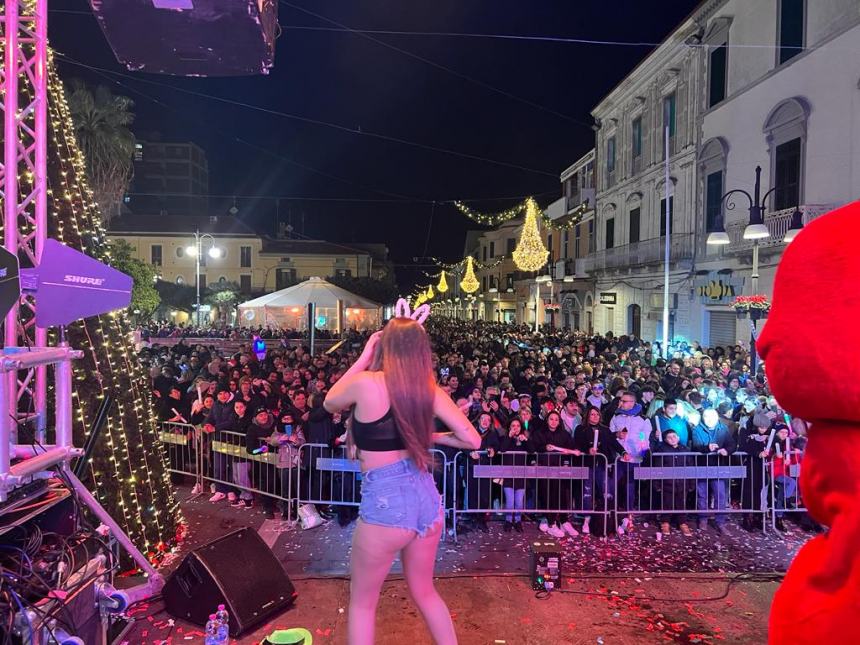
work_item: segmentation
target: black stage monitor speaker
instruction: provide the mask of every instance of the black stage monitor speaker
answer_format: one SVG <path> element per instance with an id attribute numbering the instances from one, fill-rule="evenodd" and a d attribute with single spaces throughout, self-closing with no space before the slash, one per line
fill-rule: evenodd
<path id="1" fill-rule="evenodd" d="M 297 594 L 282 565 L 255 530 L 245 526 L 190 552 L 177 569 L 168 579 L 162 592 L 167 612 L 175 617 L 202 626 L 207 622 L 209 615 L 215 612 L 219 604 L 225 605 L 230 617 L 230 633 L 234 638 L 293 604 Z"/>
<path id="2" fill-rule="evenodd" d="M 223 76 L 267 74 L 274 63 L 275 43 L 279 30 L 277 24 L 278 0 L 89 0 L 95 16 L 119 62 L 132 71 L 187 76 Z"/>

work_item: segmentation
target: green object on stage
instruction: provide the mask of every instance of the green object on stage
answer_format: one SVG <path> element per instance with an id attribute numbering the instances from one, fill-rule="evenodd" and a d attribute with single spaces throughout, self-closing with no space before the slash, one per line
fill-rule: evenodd
<path id="1" fill-rule="evenodd" d="M 301 628 L 291 628 L 293 629 L 276 630 L 262 641 L 260 645 L 312 645 L 313 640 L 312 635 L 307 629 Z"/>

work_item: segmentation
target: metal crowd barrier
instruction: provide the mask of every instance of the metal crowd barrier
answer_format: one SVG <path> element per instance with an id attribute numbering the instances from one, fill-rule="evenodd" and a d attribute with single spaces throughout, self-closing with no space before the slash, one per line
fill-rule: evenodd
<path id="1" fill-rule="evenodd" d="M 773 527 L 776 531 L 776 521 L 785 513 L 807 512 L 802 499 L 800 483 L 800 476 L 803 450 L 790 450 L 785 453 L 772 455 L 769 465 L 769 479 L 772 510 L 771 519 Z"/>
<path id="2" fill-rule="evenodd" d="M 485 451 L 460 451 L 450 460 L 442 450 L 432 449 L 432 471 L 456 540 L 459 516 L 482 514 L 508 515 L 541 514 L 561 524 L 571 516 L 598 517 L 606 528 L 612 515 L 657 515 L 663 521 L 714 518 L 721 522 L 729 514 L 771 515 L 771 526 L 784 513 L 805 512 L 799 485 L 801 451 L 791 451 L 789 460 L 782 456 L 767 461 L 739 451 L 727 456 L 696 453 L 652 453 L 641 464 L 618 459 L 611 463 L 602 455 L 508 452 L 490 455 Z M 357 460 L 348 458 L 345 446 L 334 448 L 324 444 L 305 444 L 297 449 L 281 444 L 257 454 L 248 451 L 243 433 L 224 431 L 206 433 L 187 424 L 163 422 L 159 433 L 173 474 L 193 477 L 196 485 L 211 481 L 220 492 L 232 492 L 250 501 L 255 493 L 264 497 L 264 507 L 281 502 L 286 515 L 291 518 L 295 506 L 303 504 L 358 507 L 361 499 L 361 474 Z"/>
<path id="3" fill-rule="evenodd" d="M 193 477 L 196 485 L 202 486 L 202 475 L 204 471 L 203 461 L 207 456 L 201 448 L 202 442 L 201 433 L 192 425 L 184 423 L 168 422 L 162 422 L 159 436 L 165 450 L 170 472 L 176 475 Z"/>
<path id="4" fill-rule="evenodd" d="M 487 451 L 459 452 L 454 459 L 456 476 L 452 515 L 455 540 L 458 532 L 457 514 L 502 514 L 515 521 L 525 513 L 547 514 L 560 525 L 568 521 L 571 513 L 582 513 L 585 517 L 602 516 L 604 527 L 610 510 L 606 500 L 608 469 L 607 459 L 602 455 L 574 455 L 555 452 L 545 453 L 506 452 L 490 456 Z"/>
<path id="5" fill-rule="evenodd" d="M 668 521 L 673 516 L 680 522 L 706 520 L 712 516 L 717 523 L 724 522 L 728 514 L 766 514 L 768 510 L 764 472 L 765 462 L 741 451 L 725 456 L 715 453 L 675 452 L 671 453 L 651 453 L 641 464 L 617 458 L 614 465 L 614 500 L 617 513 L 629 515 L 658 515 L 662 521 Z M 739 499 L 738 505 L 730 503 L 732 499 Z"/>
<path id="6" fill-rule="evenodd" d="M 300 448 L 300 461 L 301 465 L 296 496 L 296 500 L 299 505 L 307 503 L 326 506 L 347 506 L 356 507 L 360 506 L 362 476 L 358 460 L 349 458 L 346 445 L 333 448 L 325 444 L 306 444 Z M 433 471 L 441 497 L 445 501 L 447 492 L 447 472 L 445 456 L 441 451 L 432 448 L 431 453 L 434 465 Z"/>

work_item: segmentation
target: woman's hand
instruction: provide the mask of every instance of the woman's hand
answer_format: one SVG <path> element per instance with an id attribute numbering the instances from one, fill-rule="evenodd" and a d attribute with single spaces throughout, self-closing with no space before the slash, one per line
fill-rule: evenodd
<path id="1" fill-rule="evenodd" d="M 598 452 L 596 448 L 593 447 L 589 449 L 589 455 L 593 456 L 597 455 Z"/>
<path id="2" fill-rule="evenodd" d="M 367 370 L 372 363 L 375 355 L 376 349 L 382 334 L 381 330 L 372 334 L 368 339 L 361 354 L 354 364 L 361 370 Z"/>

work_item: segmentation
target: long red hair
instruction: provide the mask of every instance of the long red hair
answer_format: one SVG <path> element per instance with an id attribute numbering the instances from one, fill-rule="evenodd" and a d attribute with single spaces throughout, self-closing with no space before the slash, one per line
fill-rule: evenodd
<path id="1" fill-rule="evenodd" d="M 430 465 L 430 450 L 434 430 L 433 409 L 436 388 L 433 373 L 429 338 L 422 326 L 412 319 L 400 317 L 389 320 L 384 329 L 377 350 L 373 368 L 382 370 L 392 409 L 401 437 L 412 460 L 422 470 Z"/>

